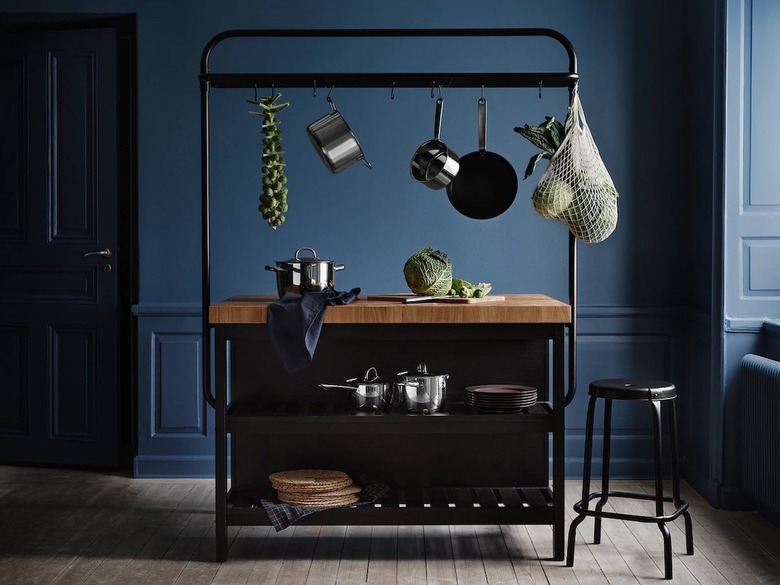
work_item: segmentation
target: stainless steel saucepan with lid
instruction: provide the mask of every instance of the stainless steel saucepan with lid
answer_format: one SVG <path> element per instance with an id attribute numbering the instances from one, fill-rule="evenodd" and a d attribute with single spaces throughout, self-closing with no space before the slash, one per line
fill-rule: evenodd
<path id="1" fill-rule="evenodd" d="M 420 363 L 415 371 L 406 371 L 398 373 L 396 385 L 399 390 L 401 408 L 409 412 L 426 414 L 438 412 L 445 404 L 448 374 L 441 372 L 428 372 L 426 363 Z"/>
<path id="2" fill-rule="evenodd" d="M 302 247 L 297 249 L 293 258 L 282 261 L 277 261 L 275 266 L 266 266 L 265 270 L 276 272 L 278 294 L 280 298 L 287 292 L 301 293 L 306 292 L 319 292 L 334 288 L 334 278 L 335 272 L 345 269 L 345 265 L 336 263 L 318 257 L 316 251 L 310 247 Z M 309 252 L 312 257 L 302 257 L 301 253 L 305 251 Z"/>
<path id="3" fill-rule="evenodd" d="M 343 384 L 333 384 L 319 383 L 319 387 L 325 389 L 339 389 L 348 390 L 351 394 L 355 408 L 360 411 L 378 411 L 385 410 L 390 406 L 393 396 L 393 381 L 380 378 L 375 367 L 370 367 L 362 378 L 355 378 L 349 379 Z"/>

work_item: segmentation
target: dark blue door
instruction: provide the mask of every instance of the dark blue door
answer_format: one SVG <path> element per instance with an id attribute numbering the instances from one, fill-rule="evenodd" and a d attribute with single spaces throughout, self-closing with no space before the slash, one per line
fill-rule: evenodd
<path id="1" fill-rule="evenodd" d="M 110 466 L 117 464 L 118 392 L 117 365 L 118 332 L 117 265 L 117 206 L 116 33 L 113 28 L 0 34 L 0 272 L 0 461 Z"/>

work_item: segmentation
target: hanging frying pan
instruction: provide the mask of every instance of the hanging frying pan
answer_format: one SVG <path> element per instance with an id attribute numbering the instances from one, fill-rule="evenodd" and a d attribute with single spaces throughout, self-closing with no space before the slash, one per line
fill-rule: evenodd
<path id="1" fill-rule="evenodd" d="M 488 219 L 496 217 L 506 211 L 514 201 L 518 187 L 517 175 L 511 164 L 502 156 L 486 150 L 486 129 L 487 107 L 485 97 L 480 97 L 478 104 L 478 128 L 479 150 L 467 154 L 460 158 L 460 167 L 457 174 L 447 187 L 448 198 L 455 209 L 462 214 L 473 219 Z"/>

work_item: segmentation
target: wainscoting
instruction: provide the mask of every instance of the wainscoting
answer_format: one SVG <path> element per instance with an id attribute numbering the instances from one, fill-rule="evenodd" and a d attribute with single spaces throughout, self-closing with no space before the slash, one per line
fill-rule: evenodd
<path id="1" fill-rule="evenodd" d="M 214 412 L 204 399 L 202 391 L 202 327 L 200 307 L 149 307 L 136 309 L 138 349 L 138 407 L 137 452 L 134 462 L 134 474 L 138 477 L 212 477 L 214 472 Z"/>

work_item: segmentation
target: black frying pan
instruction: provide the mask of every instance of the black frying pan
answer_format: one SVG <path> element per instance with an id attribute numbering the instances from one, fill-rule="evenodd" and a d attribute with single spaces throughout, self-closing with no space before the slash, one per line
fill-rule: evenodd
<path id="1" fill-rule="evenodd" d="M 511 164 L 502 156 L 486 150 L 486 126 L 487 108 L 486 101 L 482 96 L 478 102 L 478 120 L 479 150 L 467 154 L 460 158 L 460 167 L 457 174 L 447 187 L 448 198 L 456 210 L 464 215 L 473 219 L 488 219 L 496 217 L 508 209 L 514 201 L 518 187 L 517 175 Z"/>

